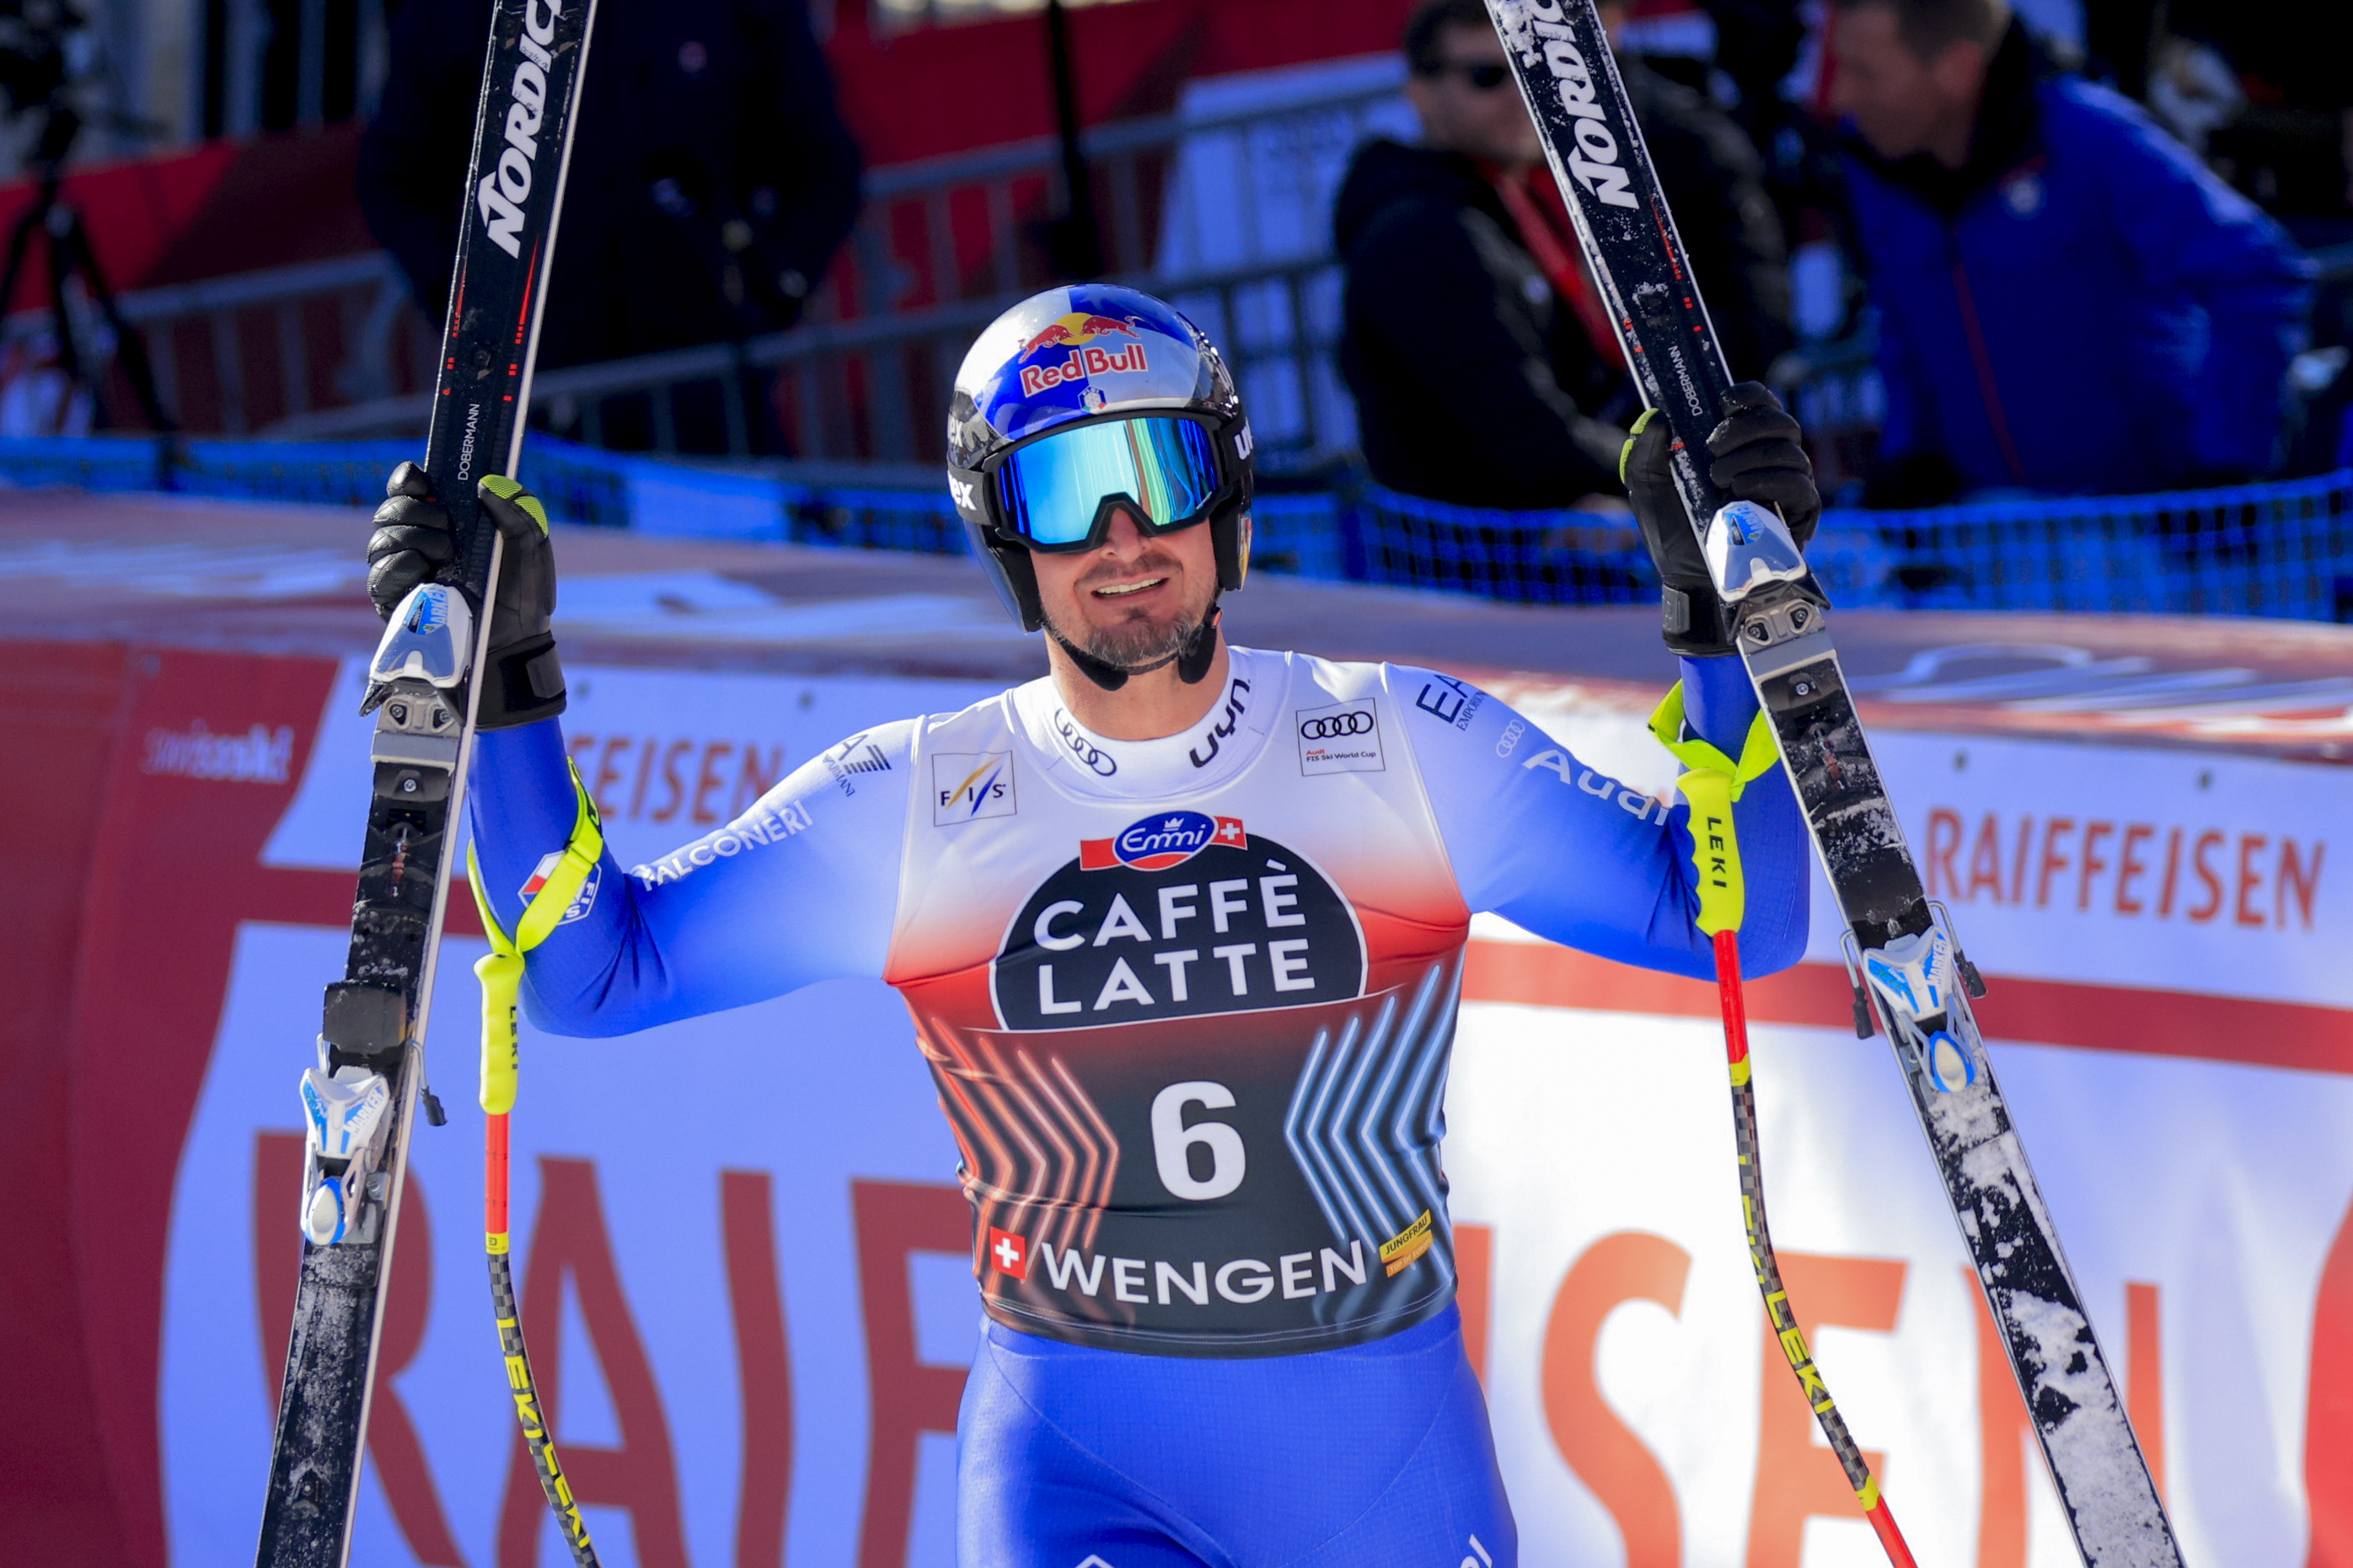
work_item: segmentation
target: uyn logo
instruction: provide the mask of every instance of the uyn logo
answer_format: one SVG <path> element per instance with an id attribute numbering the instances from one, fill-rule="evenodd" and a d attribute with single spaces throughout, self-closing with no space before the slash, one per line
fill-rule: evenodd
<path id="1" fill-rule="evenodd" d="M 1567 170 L 1604 205 L 1631 208 L 1639 205 L 1630 191 L 1629 172 L 1620 165 L 1620 143 L 1596 98 L 1591 69 L 1564 22 L 1558 0 L 1538 0 L 1525 9 L 1532 28 L 1525 39 L 1523 63 L 1533 67 L 1539 38 L 1544 62 L 1556 82 L 1561 109 L 1573 119 L 1575 151 L 1565 151 Z"/>
<path id="2" fill-rule="evenodd" d="M 523 30 L 516 44 L 523 58 L 515 67 L 502 132 L 505 144 L 494 173 L 484 176 L 478 185 L 478 208 L 491 239 L 512 257 L 519 258 L 524 204 L 531 197 L 553 62 L 549 51 L 564 0 L 525 0 Z"/>

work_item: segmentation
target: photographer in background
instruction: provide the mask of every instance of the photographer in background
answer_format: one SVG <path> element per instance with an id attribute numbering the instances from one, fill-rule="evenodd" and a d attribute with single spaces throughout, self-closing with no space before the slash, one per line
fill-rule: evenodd
<path id="1" fill-rule="evenodd" d="M 605 5 L 580 100 L 564 216 L 540 344 L 540 365 L 550 369 L 744 338 L 791 327 L 853 222 L 859 206 L 860 153 L 836 110 L 830 76 L 801 0 L 666 0 L 660 5 Z M 372 232 L 399 261 L 420 304 L 438 320 L 444 312 L 460 214 L 456 196 L 467 168 L 491 7 L 486 0 L 402 0 L 391 19 L 391 66 L 380 110 L 363 140 L 359 194 Z M 681 398 L 678 445 L 688 451 L 725 448 L 716 388 L 704 407 Z M 619 428 L 607 413 L 607 445 L 646 446 L 651 432 Z"/>
<path id="2" fill-rule="evenodd" d="M 1482 0 L 1423 0 L 1409 18 L 1402 43 L 1411 72 L 1407 89 L 1425 130 L 1419 147 L 1377 139 L 1358 150 L 1335 206 L 1335 239 L 1346 271 L 1342 370 L 1356 399 L 1362 451 L 1375 479 L 1396 491 L 1462 505 L 1518 509 L 1564 508 L 1591 494 L 1616 495 L 1623 426 L 1640 409 L 1599 293 L 1586 271 L 1572 225 Z M 1779 224 L 1761 186 L 1757 156 L 1736 127 L 1695 95 L 1629 59 L 1620 67 L 1736 377 L 1757 377 L 1789 340 L 1788 284 Z M 1622 18 L 1622 6 L 1606 5 L 1605 26 Z"/>
<path id="3" fill-rule="evenodd" d="M 2302 339 L 2311 268 L 2279 228 L 2119 95 L 2057 71 L 2000 0 L 1831 0 L 1832 104 L 1848 118 L 1852 203 L 1870 296 L 1878 311 L 1886 412 L 1878 465 L 1866 487 L 1867 505 L 1926 506 L 1983 489 L 2123 494 L 2246 480 L 2272 472 L 2282 452 L 2286 369 Z"/>

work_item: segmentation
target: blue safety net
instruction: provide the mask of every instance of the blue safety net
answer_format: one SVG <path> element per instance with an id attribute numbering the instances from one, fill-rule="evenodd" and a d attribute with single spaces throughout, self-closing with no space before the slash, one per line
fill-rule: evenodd
<path id="1" fill-rule="evenodd" d="M 2227 614 L 2332 620 L 2353 618 L 2353 469 L 2319 478 L 2208 490 L 2137 496 L 2015 500 L 1910 511 L 1826 511 L 1808 556 L 1834 603 L 1852 607 Z M 1368 488 L 1348 519 L 1363 578 L 1441 588 L 1509 600 L 1576 604 L 1651 602 L 1658 583 L 1630 517 L 1599 511 L 1511 512 L 1457 508 Z"/>
<path id="2" fill-rule="evenodd" d="M 1822 584 L 1839 605 L 1989 610 L 2202 613 L 2353 621 L 2353 469 L 2318 478 L 2209 490 L 2139 496 L 2014 500 L 1902 512 L 1827 511 L 1809 555 Z M 1610 604 L 1654 603 L 1658 584 L 1630 517 L 1620 510 L 1514 512 L 1456 507 L 1366 486 L 1345 492 L 1262 493 L 1254 503 L 1253 570 L 1444 590 L 1520 603 Z M 602 451 L 533 435 L 526 441 L 520 476 L 559 521 L 662 535 L 962 555 L 970 545 L 943 487 L 817 481 L 789 464 L 757 469 Z M 167 449 L 151 437 L 0 439 L 0 482 L 373 508 L 393 465 L 417 453 L 411 442 L 183 441 Z"/>

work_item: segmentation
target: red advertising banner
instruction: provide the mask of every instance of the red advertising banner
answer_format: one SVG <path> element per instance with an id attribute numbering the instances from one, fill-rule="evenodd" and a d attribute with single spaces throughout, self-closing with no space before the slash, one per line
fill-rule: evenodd
<path id="1" fill-rule="evenodd" d="M 366 752 L 351 658 L 204 641 L 178 610 L 170 640 L 0 640 L 9 1008 L 0 1015 L 0 1332 L 16 1350 L 0 1382 L 0 1561 L 150 1567 L 243 1562 L 251 1553 L 296 1261 L 300 1069 L 310 1060 L 320 984 L 340 968 Z M 1997 723 L 1941 704 L 1954 660 L 1914 657 L 1912 723 L 1874 732 L 1906 830 L 1992 991 L 1981 1009 L 2006 1089 L 2189 1555 L 2203 1563 L 2353 1568 L 2353 888 L 2340 836 L 2353 776 L 2326 753 L 2347 714 L 2105 710 L 2095 677 L 2071 727 L 2037 708 Z M 954 1424 L 978 1319 L 955 1152 L 901 1004 L 878 984 L 835 982 L 773 1002 L 610 1041 L 524 1036 L 513 1166 L 517 1279 L 551 1419 L 605 1561 L 617 1565 L 944 1564 L 953 1561 Z M 1447 1113 L 1465 1319 L 1529 1563 L 1862 1568 L 1877 1551 L 1762 1330 L 1742 1237 L 1712 992 L 1556 949 L 1485 918 L 1476 925 Z M 1793 1298 L 1831 1383 L 1927 1568 L 2056 1568 L 2073 1556 L 1883 1040 L 1858 1040 L 1827 915 L 1805 963 L 1751 992 L 1765 1170 Z M 470 963 L 483 947 L 459 900 L 428 1070 L 451 1121 L 417 1135 L 353 1561 L 492 1568 L 563 1561 L 507 1405 L 480 1251 Z M 694 669 L 647 633 L 640 658 L 618 647 L 630 609 L 581 625 L 565 734 L 625 864 L 703 833 L 834 741 L 889 717 L 953 709 L 1005 684 L 987 632 L 922 675 L 713 657 Z M 1635 790 L 1662 791 L 1672 765 L 1642 736 L 1633 689 L 1615 679 L 1493 674 L 1488 683 L 1552 739 L 1525 765 L 1601 769 Z M 1399 641 L 1488 637 L 1460 610 L 1399 611 Z M 782 595 L 750 611 L 776 639 L 830 637 Z M 619 575 L 579 603 L 633 605 Z M 918 590 L 870 578 L 871 604 Z"/>

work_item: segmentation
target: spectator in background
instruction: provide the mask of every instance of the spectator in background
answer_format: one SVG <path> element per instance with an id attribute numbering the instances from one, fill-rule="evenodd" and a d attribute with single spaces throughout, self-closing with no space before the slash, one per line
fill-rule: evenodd
<path id="1" fill-rule="evenodd" d="M 1335 239 L 1346 270 L 1342 369 L 1356 399 L 1362 451 L 1376 480 L 1405 493 L 1461 504 L 1520 509 L 1564 507 L 1594 493 L 1615 494 L 1623 426 L 1639 408 L 1612 332 L 1482 0 L 1423 0 L 1407 23 L 1408 93 L 1424 125 L 1419 147 L 1377 139 L 1358 150 L 1335 206 Z M 1788 342 L 1788 284 L 1778 223 L 1759 183 L 1757 157 L 1736 128 L 1691 93 L 1627 61 L 1628 87 L 1737 376 L 1757 376 Z"/>
<path id="2" fill-rule="evenodd" d="M 801 0 L 669 0 L 600 7 L 592 66 L 583 84 L 562 224 L 540 343 L 540 363 L 554 368 L 744 338 L 792 326 L 852 224 L 859 205 L 860 154 L 835 106 L 831 79 Z M 488 0 L 402 0 L 390 21 L 391 61 L 380 110 L 363 140 L 360 197 L 372 231 L 401 264 L 417 300 L 438 321 L 446 306 L 491 10 Z M 716 392 L 706 409 L 682 400 L 677 442 L 685 449 L 725 449 Z M 645 445 L 650 431 L 614 430 L 607 420 L 607 444 Z"/>
<path id="3" fill-rule="evenodd" d="M 1852 197 L 1868 288 L 1878 312 L 1887 406 L 1879 463 L 1865 491 L 1870 505 L 1918 506 L 1990 488 L 2061 492 L 2131 492 L 2248 479 L 2273 468 L 2282 442 L 2285 371 L 2300 339 L 2310 267 L 2274 224 L 2210 174 L 2126 99 L 2054 70 L 2000 0 L 1831 0 L 1832 103 L 1849 119 Z"/>

